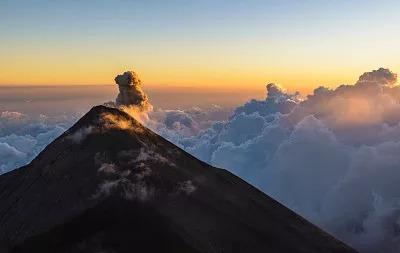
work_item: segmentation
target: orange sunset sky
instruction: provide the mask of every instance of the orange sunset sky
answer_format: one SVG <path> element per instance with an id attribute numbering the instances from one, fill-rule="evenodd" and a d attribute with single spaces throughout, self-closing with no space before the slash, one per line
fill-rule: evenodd
<path id="1" fill-rule="evenodd" d="M 397 1 L 279 1 L 182 1 L 172 1 L 167 4 L 162 1 L 98 1 L 94 7 L 89 2 L 84 4 L 48 1 L 24 3 L 24 9 L 19 1 L 1 1 L 0 6 L 0 70 L 0 85 L 45 85 L 112 84 L 115 74 L 131 68 L 139 73 L 147 87 L 194 87 L 212 89 L 259 89 L 269 82 L 279 83 L 288 89 L 307 93 L 319 85 L 333 87 L 345 83 L 353 84 L 361 73 L 382 67 L 389 68 L 396 73 L 399 69 L 400 19 L 395 7 L 400 7 Z M 394 8 L 386 8 L 389 2 Z"/>

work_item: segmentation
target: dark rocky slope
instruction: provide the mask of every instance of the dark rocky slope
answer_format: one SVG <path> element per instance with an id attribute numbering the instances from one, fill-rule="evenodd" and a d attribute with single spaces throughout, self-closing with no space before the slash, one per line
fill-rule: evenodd
<path id="1" fill-rule="evenodd" d="M 215 168 L 200 161 L 144 127 L 127 114 L 119 110 L 98 105 L 80 119 L 73 127 L 53 142 L 36 158 L 29 165 L 0 176 L 0 252 L 155 252 L 160 253 L 203 252 L 356 252 L 350 248 L 226 170 Z"/>

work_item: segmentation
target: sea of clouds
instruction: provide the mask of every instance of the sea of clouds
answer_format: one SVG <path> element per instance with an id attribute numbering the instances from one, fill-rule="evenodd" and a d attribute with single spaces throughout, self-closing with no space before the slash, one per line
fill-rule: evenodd
<path id="1" fill-rule="evenodd" d="M 4 111 L 0 113 L 0 174 L 4 173 L 24 165 L 28 163 L 42 151 L 47 145 L 71 126 L 77 119 L 77 117 L 72 115 L 48 116 L 44 115 L 34 116 L 18 112 Z"/>
<path id="2" fill-rule="evenodd" d="M 157 130 L 162 134 L 195 156 L 213 165 L 228 169 L 321 227 L 363 252 L 400 252 L 400 87 L 396 85 L 397 75 L 382 68 L 371 72 L 364 73 L 354 85 L 342 85 L 335 89 L 319 87 L 309 96 L 302 98 L 297 94 L 288 94 L 276 84 L 267 84 L 268 96 L 264 101 L 253 100 L 237 108 L 228 120 L 215 123 L 195 136 L 183 137 Z M 196 129 L 197 124 L 191 122 L 192 116 L 186 115 L 173 118 L 177 121 L 171 124 Z"/>
<path id="3" fill-rule="evenodd" d="M 303 99 L 298 93 L 290 94 L 275 84 L 267 84 L 267 96 L 265 100 L 252 100 L 236 109 L 227 117 L 227 110 L 216 106 L 206 109 L 194 108 L 187 110 L 139 110 L 141 121 L 150 128 L 197 157 L 213 165 L 228 169 L 308 219 L 362 252 L 400 252 L 400 86 L 396 86 L 397 76 L 389 70 L 382 68 L 362 75 L 354 85 L 342 85 L 335 89 L 320 87 Z M 65 116 L 56 118 L 43 116 L 34 118 L 15 112 L 0 112 L 0 174 L 27 163 L 51 141 L 71 125 L 77 118 Z M 139 103 L 148 102 L 144 95 Z"/>

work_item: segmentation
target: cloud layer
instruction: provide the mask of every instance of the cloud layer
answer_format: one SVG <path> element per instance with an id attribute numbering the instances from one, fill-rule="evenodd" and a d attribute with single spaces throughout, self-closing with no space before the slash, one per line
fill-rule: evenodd
<path id="1" fill-rule="evenodd" d="M 297 94 L 288 94 L 274 84 L 267 85 L 268 95 L 264 101 L 253 100 L 238 108 L 227 121 L 216 123 L 196 136 L 187 138 L 173 139 L 182 147 L 201 159 L 214 165 L 229 169 L 239 176 L 247 180 L 289 207 L 363 252 L 399 252 L 400 248 L 400 140 L 400 87 L 395 85 L 398 76 L 388 70 L 383 68 L 370 72 L 364 73 L 354 85 L 343 85 L 333 90 L 323 87 L 315 89 L 313 94 L 302 100 Z"/>
<path id="2" fill-rule="evenodd" d="M 63 133 L 77 118 L 73 116 L 69 116 L 49 117 L 41 114 L 39 117 L 32 117 L 28 115 L 17 112 L 4 111 L 6 112 L 0 112 L 0 174 L 2 174 L 16 168 L 24 165 L 29 162 L 46 146 L 57 137 Z"/>

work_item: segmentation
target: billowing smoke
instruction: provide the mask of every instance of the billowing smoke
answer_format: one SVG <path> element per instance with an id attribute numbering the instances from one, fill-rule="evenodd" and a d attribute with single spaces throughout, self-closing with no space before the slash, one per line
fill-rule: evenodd
<path id="1" fill-rule="evenodd" d="M 116 106 L 134 106 L 143 111 L 147 111 L 152 108 L 151 104 L 149 102 L 147 95 L 143 91 L 141 87 L 141 81 L 138 76 L 136 72 L 132 71 L 127 71 L 122 74 L 115 77 L 115 81 L 119 89 L 119 93 L 116 99 Z"/>
<path id="2" fill-rule="evenodd" d="M 297 93 L 289 94 L 274 84 L 267 85 L 268 95 L 264 101 L 253 100 L 237 108 L 231 117 L 226 121 L 216 123 L 196 136 L 188 138 L 179 138 L 175 135 L 169 136 L 167 131 L 162 134 L 199 158 L 214 165 L 229 169 L 313 222 L 321 226 L 339 238 L 363 252 L 400 252 L 400 87 L 395 84 L 398 76 L 387 69 L 380 68 L 371 72 L 364 73 L 354 85 L 342 85 L 335 89 L 320 87 L 305 99 L 301 99 Z"/>
<path id="3" fill-rule="evenodd" d="M 148 115 L 147 113 L 153 109 L 152 105 L 151 105 L 147 96 L 143 91 L 141 87 L 142 84 L 137 73 L 133 71 L 127 71 L 122 74 L 115 77 L 115 81 L 119 89 L 119 93 L 116 99 L 116 106 L 119 107 L 125 111 L 130 114 L 138 120 L 143 123 L 148 120 Z"/>

